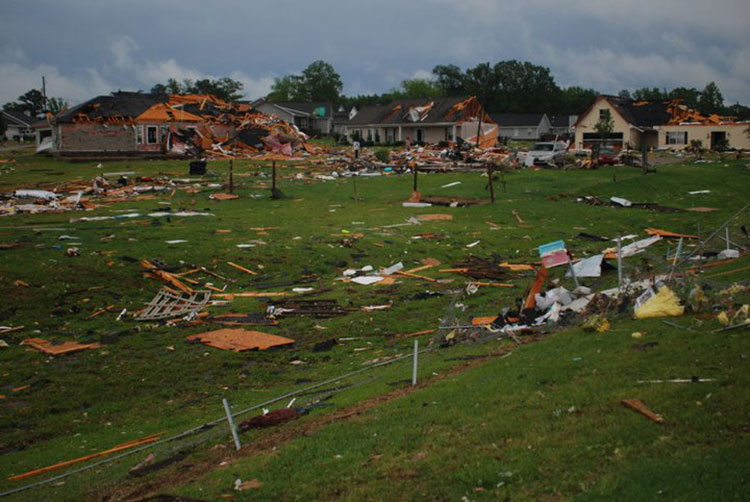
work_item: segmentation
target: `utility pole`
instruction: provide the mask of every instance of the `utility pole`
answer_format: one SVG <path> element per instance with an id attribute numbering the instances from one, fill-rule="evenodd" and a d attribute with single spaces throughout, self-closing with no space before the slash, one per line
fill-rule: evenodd
<path id="1" fill-rule="evenodd" d="M 42 75 L 42 84 L 43 104 L 43 111 L 46 115 L 47 110 L 47 106 L 46 85 L 46 80 L 44 75 Z"/>

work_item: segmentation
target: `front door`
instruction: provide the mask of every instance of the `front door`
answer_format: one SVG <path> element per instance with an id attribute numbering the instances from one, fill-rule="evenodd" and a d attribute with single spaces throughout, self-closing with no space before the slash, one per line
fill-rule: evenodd
<path id="1" fill-rule="evenodd" d="M 723 149 L 727 146 L 726 143 L 726 131 L 711 131 L 711 139 L 710 150 L 716 150 Z"/>

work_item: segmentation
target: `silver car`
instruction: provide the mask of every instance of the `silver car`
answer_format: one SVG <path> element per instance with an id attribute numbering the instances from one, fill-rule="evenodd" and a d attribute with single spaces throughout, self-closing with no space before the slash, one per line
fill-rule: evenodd
<path id="1" fill-rule="evenodd" d="M 526 166 L 539 165 L 546 165 L 553 164 L 559 167 L 565 166 L 565 157 L 567 149 L 567 145 L 562 142 L 540 142 L 535 144 L 533 148 L 528 152 L 524 163 Z"/>

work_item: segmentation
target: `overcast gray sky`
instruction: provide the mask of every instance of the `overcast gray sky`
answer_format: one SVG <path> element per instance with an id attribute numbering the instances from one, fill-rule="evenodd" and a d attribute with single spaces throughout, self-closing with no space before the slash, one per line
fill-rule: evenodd
<path id="1" fill-rule="evenodd" d="M 516 59 L 549 67 L 559 86 L 579 85 L 607 93 L 647 86 L 671 89 L 678 86 L 703 88 L 708 81 L 717 81 L 728 105 L 738 101 L 750 106 L 750 0 L 411 0 L 346 1 L 332 0 L 126 0 L 4 0 L 0 8 L 0 103 L 13 100 L 28 89 L 41 87 L 41 74 L 47 77 L 48 95 L 61 97 L 73 103 L 116 90 L 149 90 L 154 83 L 175 79 L 231 76 L 243 82 L 247 99 L 266 95 L 275 77 L 299 72 L 318 58 L 330 62 L 342 77 L 345 94 L 380 93 L 398 85 L 405 78 L 428 76 L 436 64 L 455 64 L 464 69 L 482 62 Z"/>

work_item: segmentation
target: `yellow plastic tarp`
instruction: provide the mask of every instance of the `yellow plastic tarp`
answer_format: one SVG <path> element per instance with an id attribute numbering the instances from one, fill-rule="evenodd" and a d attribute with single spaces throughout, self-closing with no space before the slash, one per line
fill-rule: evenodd
<path id="1" fill-rule="evenodd" d="M 664 286 L 659 289 L 657 294 L 648 299 L 645 303 L 635 310 L 635 318 L 640 319 L 655 317 L 674 316 L 680 316 L 684 314 L 684 307 L 680 304 L 679 299 L 675 293 L 668 287 Z"/>

